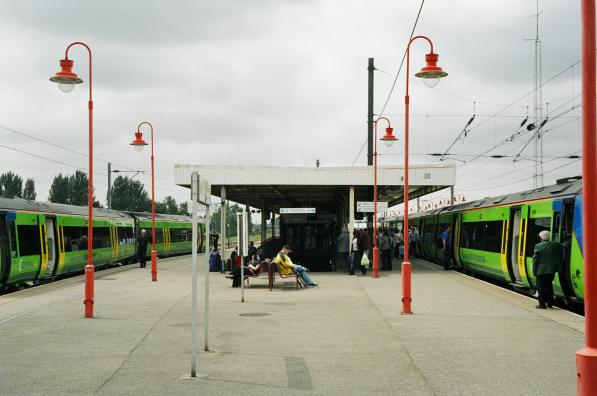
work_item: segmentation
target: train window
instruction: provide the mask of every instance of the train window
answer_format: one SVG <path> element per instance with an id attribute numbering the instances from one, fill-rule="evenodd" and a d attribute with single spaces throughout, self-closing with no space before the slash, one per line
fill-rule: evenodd
<path id="1" fill-rule="evenodd" d="M 87 227 L 78 227 L 64 226 L 63 229 L 65 251 L 68 252 L 83 250 L 87 250 Z"/>
<path id="2" fill-rule="evenodd" d="M 22 256 L 39 255 L 41 246 L 39 226 L 35 225 L 18 225 L 17 228 L 19 243 L 18 242 L 19 250 L 19 255 Z"/>
<path id="3" fill-rule="evenodd" d="M 111 247 L 110 234 L 109 227 L 93 227 L 93 249 Z"/>
<path id="4" fill-rule="evenodd" d="M 157 242 L 155 243 L 163 243 L 163 232 L 164 232 L 163 228 L 156 228 L 156 238 Z"/>
<path id="5" fill-rule="evenodd" d="M 434 224 L 432 223 L 428 223 L 427 220 L 424 224 L 423 229 L 423 239 L 424 243 L 431 243 L 433 240 Z"/>
<path id="6" fill-rule="evenodd" d="M 534 246 L 539 242 L 539 238 L 538 234 L 542 231 L 545 230 L 549 231 L 551 226 L 551 217 L 542 217 L 540 218 L 529 218 L 526 233 L 526 257 L 532 257 L 534 252 Z"/>
<path id="7" fill-rule="evenodd" d="M 130 227 L 117 227 L 119 243 L 121 245 L 131 244 L 135 244 L 134 228 Z"/>
<path id="8" fill-rule="evenodd" d="M 501 251 L 501 243 L 503 223 L 502 221 L 490 221 L 488 222 L 481 222 L 463 223 L 461 228 L 460 237 L 460 247 L 498 253 Z"/>
<path id="9" fill-rule="evenodd" d="M 192 229 L 190 228 L 171 228 L 170 230 L 171 242 L 175 243 L 178 242 L 187 242 L 191 241 L 192 237 Z"/>

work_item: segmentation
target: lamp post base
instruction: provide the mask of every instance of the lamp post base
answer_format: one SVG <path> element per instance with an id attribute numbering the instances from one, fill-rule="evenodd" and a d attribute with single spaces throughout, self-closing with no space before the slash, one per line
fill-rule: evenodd
<path id="1" fill-rule="evenodd" d="M 411 263 L 405 260 L 402 264 L 402 306 L 401 315 L 412 315 L 411 304 L 412 300 L 411 295 Z"/>
<path id="2" fill-rule="evenodd" d="M 93 318 L 94 314 L 94 266 L 91 264 L 87 264 L 85 267 L 85 297 L 84 301 L 85 311 L 85 318 Z"/>
<path id="3" fill-rule="evenodd" d="M 157 255 L 156 250 L 152 250 L 151 255 L 151 269 L 152 281 L 155 282 L 157 281 Z"/>
<path id="4" fill-rule="evenodd" d="M 597 349 L 588 347 L 586 347 L 576 352 L 577 378 L 577 395 L 582 396 L 597 395 Z"/>
<path id="5" fill-rule="evenodd" d="M 373 259 L 373 278 L 379 278 L 379 251 L 378 247 L 374 247 L 372 251 Z"/>

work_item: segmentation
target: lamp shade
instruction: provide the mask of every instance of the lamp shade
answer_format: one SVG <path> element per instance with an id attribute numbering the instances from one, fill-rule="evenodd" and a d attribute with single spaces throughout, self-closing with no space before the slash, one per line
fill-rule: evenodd
<path id="1" fill-rule="evenodd" d="M 84 81 L 78 77 L 76 73 L 72 72 L 72 68 L 74 63 L 72 60 L 66 59 L 61 59 L 60 64 L 61 70 L 51 77 L 50 81 L 57 83 L 60 85 L 67 85 L 71 86 L 82 83 Z M 72 87 L 69 89 L 72 90 Z"/>
<path id="2" fill-rule="evenodd" d="M 142 132 L 137 131 L 139 132 L 135 132 L 135 139 L 129 144 L 132 146 L 138 151 L 142 151 L 144 147 L 148 145 L 142 136 Z"/>
<path id="3" fill-rule="evenodd" d="M 441 67 L 437 66 L 438 54 L 434 53 L 425 54 L 426 66 L 422 68 L 419 72 L 415 74 L 416 77 L 423 78 L 427 86 L 431 87 L 435 86 L 439 82 L 439 78 L 442 78 L 448 76 L 448 73 L 444 71 Z M 427 81 L 428 78 L 431 81 Z"/>
<path id="4" fill-rule="evenodd" d="M 386 129 L 386 133 L 380 140 L 384 142 L 384 144 L 388 147 L 392 146 L 398 139 L 393 135 L 393 128 L 389 127 L 387 128 Z"/>

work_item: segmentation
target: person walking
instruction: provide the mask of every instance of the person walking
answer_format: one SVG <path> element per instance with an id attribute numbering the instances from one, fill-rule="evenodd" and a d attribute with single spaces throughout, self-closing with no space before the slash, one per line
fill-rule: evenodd
<path id="1" fill-rule="evenodd" d="M 552 308 L 554 303 L 553 282 L 555 274 L 560 269 L 562 258 L 562 245 L 558 242 L 554 241 L 550 241 L 550 232 L 546 230 L 539 232 L 540 242 L 534 246 L 533 263 L 533 273 L 536 277 L 536 284 L 539 303 L 536 307 L 538 309 Z"/>
<path id="2" fill-rule="evenodd" d="M 137 239 L 137 254 L 140 264 L 140 268 L 146 268 L 147 254 L 147 248 L 149 241 L 149 237 L 146 230 L 142 228 L 141 234 Z"/>

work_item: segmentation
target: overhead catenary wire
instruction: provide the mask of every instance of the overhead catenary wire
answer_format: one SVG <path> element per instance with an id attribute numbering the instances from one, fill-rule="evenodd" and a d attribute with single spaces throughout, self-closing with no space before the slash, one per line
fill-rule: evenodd
<path id="1" fill-rule="evenodd" d="M 394 91 L 396 84 L 404 63 L 406 56 L 408 48 L 408 44 L 407 44 L 399 67 L 392 84 L 389 92 L 387 96 L 384 104 L 381 110 L 378 114 L 378 117 L 383 115 L 391 97 Z M 421 3 L 414 23 L 410 34 L 408 42 L 412 39 L 422 11 L 425 0 L 421 0 Z M 351 165 L 352 167 L 357 162 L 365 146 L 367 145 L 368 139 L 365 140 L 357 155 L 353 161 Z"/>
<path id="2" fill-rule="evenodd" d="M 568 66 L 551 77 L 541 84 L 536 88 L 526 93 L 515 100 L 511 103 L 505 106 L 501 109 L 491 116 L 486 118 L 468 130 L 467 134 L 468 133 L 477 128 L 483 125 L 497 115 L 499 115 L 515 105 L 519 102 L 535 92 L 536 90 L 541 88 L 547 84 L 554 80 L 575 66 L 580 63 L 580 59 Z M 453 147 L 461 138 L 464 133 L 463 129 L 450 144 L 444 152 L 448 153 Z"/>
<path id="3" fill-rule="evenodd" d="M 17 135 L 23 136 L 28 138 L 51 146 L 83 157 L 88 158 L 88 154 L 73 149 L 66 146 L 55 143 L 36 136 L 32 134 L 20 131 L 0 124 L 0 128 Z M 81 170 L 87 171 L 86 168 L 50 159 L 50 158 L 19 150 L 15 148 L 3 145 L 0 147 L 12 149 L 15 151 L 21 152 L 25 154 L 58 163 Z M 93 159 L 105 163 L 112 163 L 112 164 L 128 170 L 134 171 L 137 169 L 121 164 L 94 156 Z M 155 178 L 176 185 L 176 183 L 170 179 L 165 178 L 155 174 Z M 102 173 L 95 172 L 93 173 L 104 176 L 108 176 Z M 178 194 L 182 194 L 182 192 L 175 192 Z"/>
<path id="4" fill-rule="evenodd" d="M 493 189 L 512 185 L 516 184 L 533 179 L 535 177 L 534 175 L 529 177 L 524 178 L 511 182 L 498 185 L 491 186 L 487 186 L 475 189 L 458 189 L 461 191 L 476 191 Z M 563 168 L 574 164 L 580 161 L 582 159 L 576 159 L 571 162 L 563 165 L 558 166 L 549 170 L 550 171 L 543 172 L 543 174 L 548 174 L 556 171 Z M 535 167 L 534 163 L 533 165 L 529 167 Z"/>

